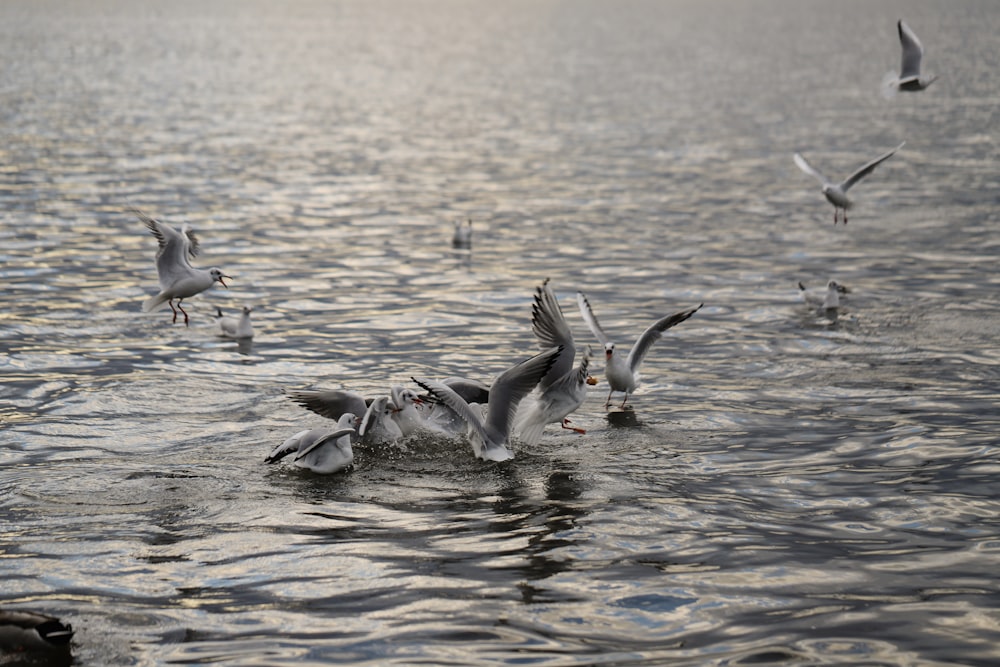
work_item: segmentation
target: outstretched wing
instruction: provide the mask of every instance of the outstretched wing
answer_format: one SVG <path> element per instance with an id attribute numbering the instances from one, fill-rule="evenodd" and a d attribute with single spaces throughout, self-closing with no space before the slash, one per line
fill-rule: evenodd
<path id="1" fill-rule="evenodd" d="M 485 442 L 487 438 L 484 422 L 478 411 L 474 409 L 450 387 L 440 382 L 424 378 L 411 377 L 412 381 L 429 393 L 432 397 L 452 410 L 473 429 L 478 432 Z"/>
<path id="2" fill-rule="evenodd" d="M 904 21 L 899 20 L 897 24 L 899 37 L 902 48 L 902 53 L 900 79 L 902 80 L 915 77 L 919 78 L 922 57 L 924 52 L 924 48 L 914 32 L 909 27 Z"/>
<path id="3" fill-rule="evenodd" d="M 592 332 L 605 349 L 611 342 L 610 338 L 605 333 L 601 327 L 591 307 L 587 298 L 582 292 L 577 292 L 577 298 L 578 304 L 581 315 Z"/>
<path id="4" fill-rule="evenodd" d="M 870 161 L 855 171 L 840 185 L 841 189 L 845 192 L 851 187 L 863 178 L 870 174 L 880 164 L 889 158 L 905 145 L 905 140 L 895 148 L 880 156 Z"/>
<path id="5" fill-rule="evenodd" d="M 540 380 L 550 369 L 564 349 L 560 346 L 545 351 L 510 368 L 502 373 L 491 386 L 490 397 L 485 426 L 494 441 L 504 442 L 509 434 L 515 412 L 521 400 L 537 386 Z"/>
<path id="6" fill-rule="evenodd" d="M 355 392 L 343 390 L 329 390 L 325 391 L 288 391 L 287 396 L 292 400 L 308 410 L 330 419 L 337 420 L 344 414 L 349 413 L 356 415 L 364 415 L 370 402 Z"/>
<path id="7" fill-rule="evenodd" d="M 544 389 L 571 371 L 575 355 L 575 347 L 572 334 L 547 278 L 536 290 L 532 312 L 532 330 L 538 339 L 540 347 L 544 350 L 554 347 L 563 346 L 563 351 L 547 373 L 538 384 Z"/>
<path id="8" fill-rule="evenodd" d="M 821 173 L 809 164 L 801 154 L 795 153 L 793 157 L 795 163 L 802 171 L 818 180 L 821 184 L 826 185 L 829 183 L 828 179 Z"/>
<path id="9" fill-rule="evenodd" d="M 652 344 L 661 338 L 664 331 L 688 319 L 704 305 L 702 304 L 694 308 L 682 311 L 662 318 L 646 329 L 629 352 L 627 362 L 633 373 L 638 369 Z"/>

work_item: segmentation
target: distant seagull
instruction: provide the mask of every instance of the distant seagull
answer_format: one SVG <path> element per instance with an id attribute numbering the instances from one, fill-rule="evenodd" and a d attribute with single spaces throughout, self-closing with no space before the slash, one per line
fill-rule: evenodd
<path id="1" fill-rule="evenodd" d="M 227 287 L 223 279 L 232 277 L 223 274 L 221 270 L 213 267 L 207 270 L 194 268 L 189 261 L 199 253 L 199 242 L 188 225 L 184 224 L 180 232 L 169 225 L 148 216 L 139 209 L 131 209 L 145 224 L 158 241 L 156 263 L 161 292 L 145 301 L 142 308 L 144 312 L 154 311 L 164 303 L 169 304 L 174 316 L 172 321 L 176 324 L 177 314 L 173 301 L 177 299 L 177 307 L 184 316 L 185 325 L 189 324 L 188 315 L 181 306 L 182 300 L 200 293 L 208 289 L 218 282 Z"/>
<path id="2" fill-rule="evenodd" d="M 62 622 L 57 618 L 36 612 L 15 610 L 0 610 L 0 654 L 7 650 L 12 650 L 19 653 L 33 651 L 68 651 L 74 632 L 71 625 Z M 22 663 L 18 660 L 14 660 L 19 664 L 36 664 L 33 660 Z"/>
<path id="3" fill-rule="evenodd" d="M 922 77 L 920 71 L 924 48 L 914 32 L 902 19 L 896 23 L 902 50 L 901 69 L 898 77 L 892 72 L 887 73 L 883 81 L 883 95 L 888 98 L 893 97 L 898 91 L 911 92 L 917 92 L 925 89 L 939 77 L 936 76 Z"/>
<path id="4" fill-rule="evenodd" d="M 472 222 L 470 218 L 464 226 L 460 221 L 455 223 L 454 231 L 452 239 L 452 244 L 454 248 L 471 248 L 472 244 Z"/>
<path id="5" fill-rule="evenodd" d="M 475 454 L 478 458 L 495 461 L 507 461 L 515 456 L 508 446 L 514 415 L 521 400 L 536 387 L 539 381 L 548 371 L 561 351 L 559 348 L 552 348 L 520 363 L 503 372 L 490 387 L 489 400 L 485 420 L 479 404 L 469 404 L 453 389 L 444 383 L 422 378 L 412 378 L 414 382 L 457 413 L 468 426 L 469 438 Z"/>
<path id="6" fill-rule="evenodd" d="M 220 335 L 224 337 L 238 339 L 247 339 L 252 338 L 254 334 L 250 316 L 252 309 L 248 306 L 244 306 L 242 310 L 242 315 L 238 318 L 224 316 L 221 309 L 217 307 L 217 320 L 220 330 Z"/>
<path id="7" fill-rule="evenodd" d="M 822 192 L 835 209 L 834 223 L 836 224 L 838 219 L 838 209 L 844 209 L 844 224 L 847 225 L 847 210 L 853 206 L 853 202 L 847 197 L 847 191 L 859 181 L 874 171 L 877 166 L 889 158 L 905 145 L 904 141 L 895 148 L 872 160 L 856 170 L 842 182 L 837 184 L 830 181 L 818 171 L 809 164 L 801 154 L 795 152 L 794 157 L 795 164 L 805 173 L 817 179 L 822 185 Z"/>
<path id="8" fill-rule="evenodd" d="M 807 289 L 802 282 L 798 283 L 801 298 L 807 304 L 825 310 L 838 309 L 840 304 L 840 294 L 847 293 L 847 289 L 834 280 L 829 280 L 824 290 L 812 289 Z"/>
<path id="9" fill-rule="evenodd" d="M 532 329 L 542 349 L 561 347 L 562 351 L 547 374 L 538 383 L 540 394 L 536 399 L 529 398 L 517 416 L 515 428 L 520 439 L 527 445 L 533 445 L 538 442 L 546 424 L 559 422 L 562 428 L 585 434 L 583 429 L 570 426 L 568 416 L 578 409 L 586 399 L 587 386 L 596 384 L 597 380 L 588 374 L 589 354 L 584 354 L 578 366 L 574 368 L 573 364 L 576 351 L 573 336 L 547 278 L 536 290 L 532 311 Z"/>
<path id="10" fill-rule="evenodd" d="M 606 357 L 605 373 L 610 388 L 605 407 L 610 406 L 612 394 L 617 391 L 626 393 L 621 405 L 623 409 L 629 397 L 636 389 L 640 380 L 638 372 L 640 366 L 651 346 L 662 337 L 664 331 L 688 319 L 701 308 L 704 304 L 659 319 L 646 329 L 638 339 L 625 358 L 616 352 L 615 345 L 601 327 L 586 297 L 582 292 L 577 292 L 577 299 L 581 314 L 598 341 L 604 346 Z"/>
<path id="11" fill-rule="evenodd" d="M 346 413 L 340 417 L 336 428 L 304 430 L 287 439 L 265 458 L 265 463 L 274 463 L 294 453 L 293 466 L 304 468 L 320 474 L 331 474 L 347 467 L 354 461 L 350 435 L 354 433 L 358 419 L 353 413 Z"/>

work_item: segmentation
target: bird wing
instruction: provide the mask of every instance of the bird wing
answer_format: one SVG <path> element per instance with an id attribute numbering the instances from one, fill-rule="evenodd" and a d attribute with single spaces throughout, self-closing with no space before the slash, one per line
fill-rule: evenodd
<path id="1" fill-rule="evenodd" d="M 434 398 L 445 405 L 453 411 L 473 429 L 477 431 L 485 442 L 487 438 L 485 427 L 481 414 L 471 406 L 449 386 L 440 382 L 424 378 L 411 377 L 411 380 L 425 390 Z"/>
<path id="2" fill-rule="evenodd" d="M 828 179 L 821 173 L 809 164 L 803 156 L 799 153 L 795 153 L 793 157 L 795 163 L 799 168 L 802 171 L 818 180 L 821 184 L 825 185 L 829 184 Z"/>
<path id="3" fill-rule="evenodd" d="M 905 141 L 893 149 L 870 161 L 855 171 L 840 185 L 841 189 L 845 192 L 851 187 L 863 178 L 870 174 L 878 165 L 896 153 L 901 148 L 905 145 Z"/>
<path id="4" fill-rule="evenodd" d="M 538 339 L 541 349 L 545 350 L 553 347 L 562 346 L 563 350 L 550 370 L 539 383 L 544 389 L 566 374 L 572 369 L 575 356 L 575 347 L 572 333 L 547 279 L 536 290 L 532 311 L 532 331 Z"/>
<path id="5" fill-rule="evenodd" d="M 607 347 L 611 342 L 610 338 L 607 336 L 601 327 L 591 307 L 587 298 L 582 292 L 577 292 L 577 299 L 580 312 L 585 322 L 603 347 Z"/>
<path id="6" fill-rule="evenodd" d="M 633 373 L 638 369 L 652 344 L 661 338 L 664 331 L 688 319 L 704 305 L 700 303 L 697 307 L 666 316 L 657 321 L 644 331 L 630 351 L 627 360 L 629 367 Z"/>
<path id="7" fill-rule="evenodd" d="M 305 408 L 317 414 L 337 421 L 344 414 L 365 415 L 368 403 L 361 395 L 354 392 L 343 390 L 328 390 L 326 391 L 288 391 L 287 396 L 293 401 Z"/>
<path id="8" fill-rule="evenodd" d="M 183 232 L 179 232 L 168 224 L 150 217 L 138 209 L 132 208 L 133 212 L 146 226 L 158 241 L 158 249 L 156 257 L 156 264 L 159 281 L 162 289 L 168 289 L 175 281 L 188 276 L 192 268 L 190 262 L 193 234 L 188 230 L 186 224 Z"/>
<path id="9" fill-rule="evenodd" d="M 309 431 L 308 429 L 299 432 L 287 439 L 280 445 L 273 449 L 265 459 L 265 463 L 274 463 L 280 460 L 290 454 L 297 451 L 301 440 Z"/>
<path id="10" fill-rule="evenodd" d="M 356 429 L 348 427 L 333 430 L 319 438 L 304 449 L 299 451 L 293 460 L 297 461 L 303 458 L 313 451 L 329 443 L 334 443 L 342 437 L 354 433 Z"/>
<path id="11" fill-rule="evenodd" d="M 540 380 L 550 369 L 564 349 L 561 347 L 553 347 L 519 363 L 503 372 L 492 384 L 485 425 L 486 431 L 492 435 L 491 440 L 498 442 L 506 442 L 517 407 L 521 400 L 537 386 Z"/>
<path id="12" fill-rule="evenodd" d="M 899 37 L 902 48 L 901 70 L 900 77 L 901 80 L 913 77 L 919 77 L 921 62 L 924 51 L 923 47 L 916 35 L 903 20 L 899 20 L 897 24 Z"/>

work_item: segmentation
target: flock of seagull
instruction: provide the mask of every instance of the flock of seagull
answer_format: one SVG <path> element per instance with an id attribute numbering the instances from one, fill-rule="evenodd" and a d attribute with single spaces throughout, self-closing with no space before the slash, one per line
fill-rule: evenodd
<path id="1" fill-rule="evenodd" d="M 505 461 L 513 458 L 512 439 L 529 446 L 537 444 L 547 424 L 558 423 L 564 428 L 584 433 L 570 423 L 569 416 L 584 403 L 588 386 L 598 383 L 590 373 L 590 348 L 578 356 L 575 341 L 548 279 L 535 290 L 531 326 L 542 352 L 505 370 L 488 386 L 469 379 L 451 378 L 440 381 L 422 377 L 410 378 L 423 392 L 394 385 L 386 396 L 368 397 L 346 390 L 288 392 L 291 400 L 336 422 L 335 427 L 301 430 L 276 447 L 264 460 L 270 464 L 289 457 L 293 465 L 320 473 L 335 473 L 353 464 L 353 444 L 378 445 L 396 443 L 419 431 L 466 437 L 478 459 Z M 156 260 L 160 291 L 142 304 L 146 312 L 169 305 L 175 324 L 179 314 L 190 324 L 182 301 L 229 279 L 219 268 L 199 269 L 190 264 L 200 249 L 198 239 L 187 224 L 179 230 L 134 208 L 134 212 L 159 242 Z M 604 373 L 609 388 L 606 409 L 615 393 L 625 394 L 619 408 L 623 409 L 639 383 L 639 367 L 650 349 L 664 332 L 693 316 L 703 304 L 662 317 L 645 329 L 628 352 L 621 351 L 603 330 L 585 294 L 576 293 L 580 315 L 604 350 Z M 834 207 L 834 225 L 853 206 L 847 191 L 902 148 L 905 142 L 864 164 L 839 183 L 829 180 L 799 153 L 793 154 L 795 165 L 821 183 L 824 196 Z M 883 91 L 921 91 L 935 81 L 920 74 L 923 45 L 902 19 L 896 23 L 903 53 L 900 73 L 883 81 Z M 836 312 L 846 288 L 831 279 L 823 291 L 808 290 L 799 282 L 803 300 L 829 313 Z M 219 334 L 238 339 L 252 338 L 251 307 L 245 306 L 240 317 L 228 317 L 217 311 Z M 452 243 L 457 247 L 472 247 L 472 221 L 456 224 Z"/>
<path id="2" fill-rule="evenodd" d="M 423 393 L 394 384 L 388 395 L 368 398 L 347 390 L 288 392 L 289 398 L 312 411 L 337 421 L 335 427 L 304 430 L 285 440 L 264 459 L 269 464 L 291 456 L 293 465 L 322 474 L 341 471 L 353 462 L 352 444 L 378 445 L 396 443 L 419 431 L 466 436 L 478 458 L 502 462 L 515 456 L 509 445 L 514 437 L 529 446 L 538 442 L 546 425 L 554 423 L 583 434 L 583 429 L 572 426 L 568 417 L 583 404 L 589 386 L 598 382 L 589 372 L 591 352 L 589 348 L 577 357 L 576 344 L 556 298 L 547 280 L 536 289 L 532 311 L 532 328 L 542 352 L 503 371 L 490 386 L 474 380 L 451 377 L 441 381 L 418 377 L 411 378 Z M 133 208 L 134 212 L 159 242 L 156 260 L 160 291 L 142 304 L 146 313 L 169 305 L 175 324 L 179 313 L 187 326 L 190 319 L 181 302 L 231 278 L 218 268 L 198 269 L 191 264 L 201 246 L 188 224 L 178 230 Z M 581 315 L 605 352 L 605 376 L 609 386 L 607 409 L 615 392 L 623 393 L 622 409 L 639 383 L 638 369 L 653 344 L 669 329 L 693 316 L 703 305 L 665 316 L 648 327 L 624 355 L 601 327 L 585 294 L 576 294 Z M 73 627 L 45 614 L 0 610 L 0 645 L 21 649 L 68 649 Z M 921 75 L 922 44 L 906 23 L 899 19 L 897 28 L 902 50 L 900 74 L 888 73 L 883 81 L 883 95 L 925 90 L 936 78 Z M 852 203 L 846 192 L 901 148 L 905 142 L 861 166 L 840 183 L 830 181 L 797 152 L 793 157 L 799 169 L 821 182 L 823 195 L 834 207 L 834 224 L 842 211 L 845 226 Z M 836 310 L 846 288 L 831 279 L 823 290 L 808 290 L 799 282 L 804 301 L 827 311 Z M 245 306 L 239 317 L 228 317 L 216 311 L 220 335 L 237 339 L 252 339 L 251 308 Z M 471 247 L 472 223 L 456 224 L 453 243 L 456 247 Z"/>

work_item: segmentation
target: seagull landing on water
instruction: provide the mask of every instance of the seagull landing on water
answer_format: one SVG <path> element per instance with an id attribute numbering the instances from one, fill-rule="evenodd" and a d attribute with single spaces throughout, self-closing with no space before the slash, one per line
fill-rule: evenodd
<path id="1" fill-rule="evenodd" d="M 563 428 L 583 434 L 585 430 L 570 425 L 569 415 L 576 411 L 586 399 L 587 387 L 598 382 L 588 373 L 590 356 L 589 351 L 583 355 L 578 366 L 573 366 L 576 350 L 573 336 L 547 278 L 536 290 L 532 311 L 532 329 L 542 350 L 561 346 L 562 350 L 546 375 L 538 383 L 539 395 L 528 398 L 515 420 L 515 429 L 520 440 L 527 445 L 537 444 L 547 423 L 560 423 Z"/>
<path id="2" fill-rule="evenodd" d="M 847 225 L 847 212 L 854 204 L 847 196 L 847 191 L 858 182 L 873 172 L 878 165 L 892 156 L 906 144 L 902 142 L 897 147 L 870 161 L 859 168 L 839 184 L 831 182 L 821 173 L 810 165 L 800 153 L 794 153 L 794 162 L 802 171 L 818 180 L 822 185 L 822 192 L 828 201 L 833 205 L 835 210 L 834 223 L 838 222 L 838 210 L 844 210 L 843 221 Z"/>
<path id="3" fill-rule="evenodd" d="M 887 98 L 892 98 L 898 91 L 911 92 L 917 92 L 925 89 L 939 77 L 935 76 L 925 77 L 920 72 L 924 48 L 914 32 L 903 20 L 898 20 L 897 26 L 902 52 L 901 68 L 898 76 L 893 72 L 887 73 L 883 81 L 883 95 Z"/>
<path id="4" fill-rule="evenodd" d="M 523 398 L 533 390 L 540 380 L 549 370 L 561 352 L 561 348 L 552 348 L 520 363 L 503 372 L 491 385 L 485 420 L 478 404 L 469 404 L 452 388 L 443 383 L 423 378 L 412 378 L 414 382 L 455 412 L 468 426 L 469 439 L 477 458 L 495 461 L 505 461 L 513 458 L 514 454 L 508 447 L 514 414 Z"/>
<path id="5" fill-rule="evenodd" d="M 181 305 L 183 299 L 196 295 L 210 288 L 217 282 L 228 288 L 223 279 L 232 279 L 217 268 L 206 269 L 196 269 L 189 261 L 199 253 L 199 244 L 197 238 L 186 223 L 179 232 L 167 224 L 150 217 L 138 209 L 131 209 L 145 224 L 158 241 L 156 264 L 161 291 L 144 302 L 142 308 L 144 312 L 154 311 L 167 302 L 173 313 L 173 323 L 177 322 L 177 310 L 184 314 L 184 324 L 189 326 L 189 317 Z M 176 310 L 173 304 L 177 299 Z"/>
<path id="6" fill-rule="evenodd" d="M 629 397 L 639 385 L 639 375 L 638 370 L 645 356 L 653 344 L 662 337 L 664 331 L 688 319 L 701 308 L 704 304 L 659 319 L 646 329 L 638 339 L 624 359 L 620 353 L 616 352 L 615 345 L 601 327 L 586 297 L 582 292 L 577 292 L 577 298 L 580 312 L 591 331 L 603 346 L 606 354 L 605 374 L 610 388 L 605 407 L 610 407 L 613 392 L 624 392 L 625 396 L 620 407 L 623 409 Z"/>

